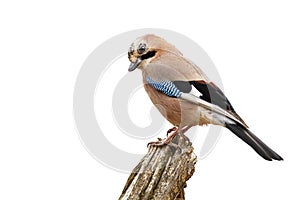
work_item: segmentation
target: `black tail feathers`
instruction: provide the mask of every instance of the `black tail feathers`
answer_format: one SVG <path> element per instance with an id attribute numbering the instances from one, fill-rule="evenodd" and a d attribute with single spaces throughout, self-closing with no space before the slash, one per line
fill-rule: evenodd
<path id="1" fill-rule="evenodd" d="M 280 156 L 265 144 L 257 137 L 251 132 L 246 128 L 241 125 L 242 124 L 237 124 L 225 123 L 225 127 L 229 129 L 231 131 L 237 136 L 253 148 L 259 155 L 265 159 L 270 161 L 275 160 L 282 160 L 284 159 Z"/>

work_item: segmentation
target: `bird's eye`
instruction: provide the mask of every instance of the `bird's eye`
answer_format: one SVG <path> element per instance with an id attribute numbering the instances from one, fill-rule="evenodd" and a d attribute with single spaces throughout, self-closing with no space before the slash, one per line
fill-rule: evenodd
<path id="1" fill-rule="evenodd" d="M 137 50 L 139 54 L 141 54 L 145 52 L 146 48 L 146 44 L 142 43 L 140 44 L 139 45 L 138 50 Z"/>

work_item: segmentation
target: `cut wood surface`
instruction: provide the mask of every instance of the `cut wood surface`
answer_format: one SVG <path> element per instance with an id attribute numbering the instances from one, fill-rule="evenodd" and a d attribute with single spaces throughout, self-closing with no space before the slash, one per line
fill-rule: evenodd
<path id="1" fill-rule="evenodd" d="M 187 185 L 186 182 L 193 174 L 195 170 L 196 156 L 193 152 L 192 144 L 186 136 L 179 134 L 173 139 L 171 144 L 160 147 L 153 146 L 148 148 L 148 152 L 137 165 L 133 170 L 128 179 L 125 185 L 119 200 L 146 200 L 150 199 L 167 200 L 174 200 L 185 199 L 184 194 L 184 189 Z"/>

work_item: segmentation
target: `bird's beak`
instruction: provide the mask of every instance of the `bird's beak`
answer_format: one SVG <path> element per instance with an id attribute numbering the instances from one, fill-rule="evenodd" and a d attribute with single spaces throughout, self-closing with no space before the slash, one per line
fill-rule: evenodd
<path id="1" fill-rule="evenodd" d="M 131 62 L 129 67 L 128 70 L 130 72 L 135 70 L 141 62 L 142 61 L 141 58 L 137 58 L 135 62 Z"/>

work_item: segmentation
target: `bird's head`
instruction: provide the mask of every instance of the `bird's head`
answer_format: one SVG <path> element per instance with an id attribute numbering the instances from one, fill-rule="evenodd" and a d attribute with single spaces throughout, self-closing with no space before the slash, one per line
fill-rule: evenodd
<path id="1" fill-rule="evenodd" d="M 176 47 L 169 43 L 165 40 L 160 37 L 157 36 L 152 34 L 148 34 L 140 37 L 135 40 L 131 45 L 128 51 L 128 59 L 129 59 L 131 63 L 128 69 L 130 72 L 135 70 L 136 68 L 143 69 L 145 68 L 147 64 L 157 57 L 164 51 L 166 51 L 174 53 L 181 54 L 176 48 Z"/>

